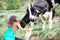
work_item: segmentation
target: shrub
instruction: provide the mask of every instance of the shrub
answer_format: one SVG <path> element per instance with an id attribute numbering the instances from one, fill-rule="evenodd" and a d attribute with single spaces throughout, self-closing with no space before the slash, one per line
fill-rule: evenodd
<path id="1" fill-rule="evenodd" d="M 0 10 L 5 10 L 7 8 L 6 3 L 7 2 L 1 1 L 0 2 Z"/>
<path id="2" fill-rule="evenodd" d="M 14 9 L 19 9 L 21 5 L 21 0 L 6 0 L 7 6 L 7 10 Z"/>

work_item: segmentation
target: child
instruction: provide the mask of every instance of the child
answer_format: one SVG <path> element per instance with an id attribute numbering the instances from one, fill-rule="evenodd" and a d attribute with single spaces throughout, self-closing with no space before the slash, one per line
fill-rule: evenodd
<path id="1" fill-rule="evenodd" d="M 21 27 L 17 20 L 15 16 L 11 16 L 9 20 L 8 24 L 7 28 L 8 27 L 5 33 L 4 34 L 3 39 L 6 40 L 16 40 L 15 37 L 15 33 L 17 29 L 18 28 L 24 31 L 30 31 L 27 29 L 25 29 Z"/>

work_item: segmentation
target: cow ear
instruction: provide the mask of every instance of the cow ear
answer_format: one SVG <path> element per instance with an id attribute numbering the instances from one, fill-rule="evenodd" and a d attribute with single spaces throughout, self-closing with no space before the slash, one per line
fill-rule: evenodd
<path id="1" fill-rule="evenodd" d="M 33 7 L 33 4 L 29 3 L 31 4 L 28 4 L 30 8 Z"/>
<path id="2" fill-rule="evenodd" d="M 31 10 L 34 11 L 33 4 L 31 4 Z"/>

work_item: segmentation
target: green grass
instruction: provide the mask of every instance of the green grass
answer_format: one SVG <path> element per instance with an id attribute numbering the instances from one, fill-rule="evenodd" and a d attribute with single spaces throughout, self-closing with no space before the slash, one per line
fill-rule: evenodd
<path id="1" fill-rule="evenodd" d="M 60 17 L 60 7 L 59 5 L 56 9 L 56 15 L 59 15 Z"/>

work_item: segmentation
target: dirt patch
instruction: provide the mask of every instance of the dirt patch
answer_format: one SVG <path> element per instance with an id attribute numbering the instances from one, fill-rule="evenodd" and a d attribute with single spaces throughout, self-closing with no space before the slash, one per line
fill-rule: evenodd
<path id="1" fill-rule="evenodd" d="M 60 16 L 56 16 L 53 18 L 53 22 L 60 22 Z"/>

